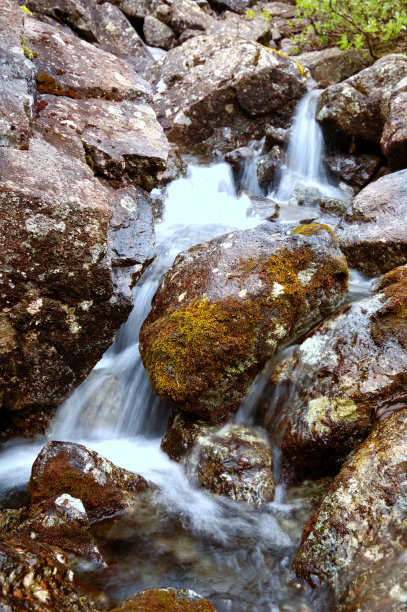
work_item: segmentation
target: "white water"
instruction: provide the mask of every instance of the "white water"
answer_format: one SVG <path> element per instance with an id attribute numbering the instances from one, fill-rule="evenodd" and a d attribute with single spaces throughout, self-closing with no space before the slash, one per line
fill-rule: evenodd
<path id="1" fill-rule="evenodd" d="M 312 90 L 302 99 L 297 108 L 294 117 L 290 140 L 287 151 L 287 164 L 280 169 L 277 185 L 270 196 L 279 203 L 288 202 L 294 190 L 299 187 L 316 188 L 324 196 L 341 199 L 344 195 L 338 188 L 332 185 L 328 179 L 323 160 L 324 154 L 324 140 L 322 130 L 315 118 L 317 103 L 321 90 Z"/>

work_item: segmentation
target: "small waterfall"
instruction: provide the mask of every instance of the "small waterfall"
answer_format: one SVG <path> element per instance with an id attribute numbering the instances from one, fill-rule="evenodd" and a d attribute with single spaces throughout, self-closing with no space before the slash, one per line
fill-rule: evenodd
<path id="1" fill-rule="evenodd" d="M 300 102 L 295 113 L 292 129 L 287 151 L 287 164 L 281 167 L 276 187 L 271 194 L 272 199 L 282 203 L 287 202 L 296 188 L 301 187 L 317 189 L 322 195 L 339 199 L 343 198 L 342 192 L 330 183 L 324 165 L 324 139 L 322 130 L 315 118 L 317 103 L 322 90 L 311 90 Z"/>

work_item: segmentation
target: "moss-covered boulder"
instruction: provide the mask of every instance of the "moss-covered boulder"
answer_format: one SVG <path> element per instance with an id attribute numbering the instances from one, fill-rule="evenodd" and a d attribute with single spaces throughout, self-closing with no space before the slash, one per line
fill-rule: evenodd
<path id="1" fill-rule="evenodd" d="M 110 611 L 113 612 L 166 612 L 170 610 L 173 612 L 216 612 L 214 606 L 206 599 L 202 597 L 190 589 L 185 589 L 168 587 L 164 588 L 148 589 L 130 597 L 118 607 Z"/>
<path id="2" fill-rule="evenodd" d="M 140 335 L 140 351 L 152 385 L 159 395 L 183 409 L 215 422 L 235 411 L 258 370 L 277 349 L 291 338 L 305 331 L 321 318 L 336 308 L 346 291 L 348 272 L 346 262 L 329 227 L 315 224 L 296 228 L 265 223 L 252 230 L 233 232 L 192 248 L 178 256 L 153 298 L 152 310 L 142 327 Z"/>
<path id="3" fill-rule="evenodd" d="M 118 467 L 95 452 L 81 445 L 67 442 L 50 442 L 44 446 L 34 463 L 28 489 L 29 498 L 31 503 L 36 503 L 65 493 L 81 500 L 90 519 L 97 519 L 111 515 L 123 510 L 135 504 L 139 495 L 151 485 L 142 477 Z"/>
<path id="4" fill-rule="evenodd" d="M 265 395 L 273 399 L 265 408 L 263 424 L 274 435 L 277 423 L 283 452 L 295 467 L 297 472 L 330 473 L 337 471 L 345 457 L 367 434 L 376 418 L 405 403 L 407 382 L 407 267 L 403 266 L 385 275 L 376 284 L 376 294 L 346 307 L 343 311 L 326 320 L 301 343 L 296 350 L 276 367 Z M 278 398 L 277 407 L 273 398 Z M 276 409 L 281 418 L 276 417 Z"/>
<path id="5" fill-rule="evenodd" d="M 212 433 L 199 436 L 196 441 L 187 463 L 187 471 L 197 484 L 217 495 L 228 497 L 236 501 L 249 503 L 258 506 L 271 502 L 274 498 L 274 491 L 273 464 L 270 446 L 265 436 L 255 429 L 239 425 L 232 425 Z"/>
<path id="6" fill-rule="evenodd" d="M 407 409 L 394 412 L 386 419 L 378 423 L 374 429 L 350 460 L 345 463 L 316 514 L 305 527 L 303 541 L 295 559 L 294 568 L 297 575 L 314 585 L 326 585 L 332 589 L 336 601 L 342 604 L 334 609 L 343 610 L 368 609 L 359 607 L 358 584 L 360 589 L 359 595 L 367 596 L 365 580 L 371 570 L 370 577 L 377 576 L 378 563 L 397 558 L 405 548 L 406 538 L 406 498 L 405 494 L 407 455 Z M 401 610 L 403 607 L 385 607 L 386 610 Z M 354 602 L 347 606 L 347 597 Z"/>
<path id="7" fill-rule="evenodd" d="M 63 551 L 55 547 L 35 542 L 30 538 L 9 535 L 0 539 L 0 606 L 2 610 L 15 612 L 23 610 L 29 610 L 33 612 L 43 612 L 49 610 L 57 610 L 63 612 L 96 612 L 95 608 L 90 604 L 87 598 L 76 589 L 73 583 L 74 575 L 67 565 L 67 558 Z"/>

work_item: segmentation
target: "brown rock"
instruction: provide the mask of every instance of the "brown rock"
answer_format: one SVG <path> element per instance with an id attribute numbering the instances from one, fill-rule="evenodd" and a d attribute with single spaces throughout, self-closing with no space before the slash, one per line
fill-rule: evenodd
<path id="1" fill-rule="evenodd" d="M 290 119 L 298 98 L 305 94 L 305 84 L 296 63 L 287 57 L 283 57 L 255 43 L 222 35 L 212 36 L 198 36 L 171 50 L 152 67 L 149 77 L 155 90 L 155 106 L 158 118 L 172 141 L 185 148 L 205 149 L 208 144 L 203 141 L 214 135 L 216 128 L 221 128 L 223 136 L 218 139 L 219 150 L 231 150 L 257 136 L 263 135 L 264 127 L 276 118 L 281 121 Z"/>
<path id="2" fill-rule="evenodd" d="M 158 47 L 167 50 L 171 49 L 175 43 L 175 35 L 172 29 L 167 25 L 152 15 L 148 15 L 144 20 L 143 29 L 143 33 L 147 44 L 154 47 Z"/>
<path id="3" fill-rule="evenodd" d="M 195 30 L 206 31 L 207 27 L 212 23 L 213 19 L 200 8 L 194 0 L 174 0 L 171 6 L 171 15 L 169 24 L 178 37 L 186 30 Z"/>
<path id="4" fill-rule="evenodd" d="M 118 467 L 95 452 L 81 445 L 67 442 L 49 442 L 44 447 L 34 462 L 28 489 L 28 493 L 31 503 L 37 503 L 66 493 L 82 501 L 90 520 L 102 518 L 124 510 L 136 502 L 139 495 L 151 485 L 142 477 Z"/>
<path id="5" fill-rule="evenodd" d="M 407 78 L 403 78 L 399 83 L 394 90 L 391 97 L 389 114 L 382 134 L 381 143 L 382 149 L 388 160 L 391 170 L 399 170 L 407 167 L 407 130 L 406 126 L 407 122 L 406 103 L 407 105 Z"/>
<path id="6" fill-rule="evenodd" d="M 37 90 L 41 93 L 66 96 L 73 98 L 87 98 L 91 97 L 115 100 L 136 100 L 140 102 L 151 102 L 151 91 L 147 83 L 124 61 L 72 35 L 65 33 L 59 33 L 56 28 L 31 18 L 26 22 L 25 29 L 27 43 L 38 56 L 34 60 L 37 76 Z"/>
<path id="7" fill-rule="evenodd" d="M 259 507 L 274 500 L 274 490 L 273 465 L 271 450 L 267 441 L 257 430 L 239 425 L 232 425 L 211 433 L 202 433 L 196 440 L 191 454 L 187 461 L 187 472 L 197 484 L 215 494 L 228 497 L 236 501 L 249 503 Z"/>
<path id="8" fill-rule="evenodd" d="M 357 155 L 347 154 L 342 152 L 338 152 L 333 154 L 329 154 L 325 156 L 325 162 L 327 167 L 332 175 L 352 186 L 357 191 L 366 186 L 374 177 L 379 169 L 381 162 L 380 156 L 375 155 L 365 154 Z"/>
<path id="9" fill-rule="evenodd" d="M 110 611 L 113 612 L 166 612 L 170 610 L 173 612 L 217 612 L 212 604 L 206 599 L 189 589 L 184 589 L 168 587 L 166 588 L 149 589 L 140 592 L 127 599 L 118 607 Z"/>
<path id="10" fill-rule="evenodd" d="M 270 394 L 280 399 L 277 406 L 271 405 L 266 413 L 265 424 L 273 436 L 277 423 L 283 451 L 299 472 L 312 470 L 312 474 L 335 471 L 347 455 L 367 434 L 377 416 L 404 405 L 407 400 L 407 340 L 406 331 L 407 283 L 407 268 L 403 266 L 381 278 L 376 295 L 352 304 L 343 311 L 324 322 L 288 357 L 277 368 L 271 378 Z M 274 415 L 276 407 L 281 418 Z"/>
<path id="11" fill-rule="evenodd" d="M 174 409 L 170 415 L 166 431 L 161 442 L 161 448 L 173 461 L 180 461 L 189 453 L 198 437 L 213 430 L 204 419 L 199 419 L 193 415 Z"/>
<path id="12" fill-rule="evenodd" d="M 332 85 L 340 82 L 352 76 L 373 63 L 373 59 L 367 50 L 350 49 L 343 51 L 337 47 L 308 52 L 301 54 L 295 57 L 301 65 L 309 70 L 314 80 L 318 82 L 323 82 Z"/>
<path id="13" fill-rule="evenodd" d="M 32 11 L 41 16 L 46 16 L 60 22 L 65 23 L 76 32 L 80 36 L 92 42 L 96 41 L 95 33 L 97 18 L 97 9 L 95 0 L 28 0 L 26 4 Z"/>
<path id="14" fill-rule="evenodd" d="M 215 422 L 236 410 L 249 385 L 262 364 L 289 338 L 309 328 L 312 323 L 335 308 L 347 287 L 347 266 L 328 227 L 316 225 L 291 228 L 268 223 L 251 230 L 230 233 L 194 247 L 178 256 L 154 297 L 152 310 L 142 327 L 140 335 L 140 350 L 152 384 L 158 394 L 176 404 L 182 409 Z"/>
<path id="15" fill-rule="evenodd" d="M 320 508 L 304 531 L 302 544 L 295 559 L 294 568 L 298 577 L 306 579 L 312 584 L 323 584 L 331 587 L 337 601 L 341 601 L 349 585 L 359 599 L 355 581 L 351 583 L 359 569 L 365 571 L 369 564 L 374 571 L 376 562 L 403 550 L 405 543 L 405 468 L 407 460 L 407 410 L 396 411 L 383 421 L 378 423 L 364 443 L 359 448 L 352 458 L 347 461 L 334 481 Z M 359 553 L 364 558 L 362 567 L 357 565 Z M 349 609 L 346 605 L 337 609 Z"/>
<path id="16" fill-rule="evenodd" d="M 407 58 L 400 54 L 391 54 L 383 57 L 372 66 L 365 69 L 341 83 L 327 88 L 320 97 L 317 110 L 317 119 L 329 133 L 336 139 L 343 140 L 348 143 L 356 138 L 379 144 L 384 126 L 389 113 L 389 103 L 392 92 L 399 81 L 407 75 Z"/>
<path id="17" fill-rule="evenodd" d="M 101 555 L 89 530 L 89 520 L 85 509 L 81 500 L 74 498 L 68 494 L 63 494 L 58 497 L 46 500 L 38 504 L 16 510 L 0 510 L 0 528 L 3 535 L 23 536 L 39 542 L 57 546 L 68 553 L 72 553 L 76 556 L 94 561 L 103 562 Z"/>
<path id="18" fill-rule="evenodd" d="M 161 0 L 107 0 L 119 8 L 127 17 L 136 18 L 141 18 L 145 17 L 153 12 L 158 5 L 160 4 Z"/>
<path id="19" fill-rule="evenodd" d="M 407 217 L 407 188 L 406 184 L 407 170 L 401 171 L 387 175 L 370 184 L 360 192 L 346 212 L 336 229 L 336 234 L 350 265 L 370 275 L 375 275 L 386 272 L 397 266 L 407 263 L 407 231 L 406 224 L 401 221 Z"/>
<path id="20" fill-rule="evenodd" d="M 0 582 L 2 586 L 0 593 L 0 604 L 4 610 L 31 610 L 35 612 L 42 612 L 46 610 L 57 610 L 63 612 L 91 612 L 95 610 L 86 597 L 76 590 L 73 584 L 73 572 L 66 565 L 67 559 L 64 553 L 60 549 L 36 542 L 29 538 L 11 535 L 0 539 Z"/>

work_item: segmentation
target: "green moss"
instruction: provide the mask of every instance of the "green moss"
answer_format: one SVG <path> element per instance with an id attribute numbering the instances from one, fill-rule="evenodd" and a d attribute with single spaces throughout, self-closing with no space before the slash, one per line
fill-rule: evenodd
<path id="1" fill-rule="evenodd" d="M 332 237 L 336 238 L 334 233 L 331 227 L 327 225 L 323 224 L 315 223 L 300 225 L 291 230 L 290 234 L 292 235 L 296 234 L 300 235 L 311 236 L 316 234 L 320 231 L 327 231 Z"/>
<path id="2" fill-rule="evenodd" d="M 30 47 L 27 45 L 25 36 L 23 36 L 22 41 L 22 46 L 24 54 L 26 58 L 32 61 L 35 57 L 36 56 Z"/>
<path id="3" fill-rule="evenodd" d="M 87 164 L 90 168 L 93 173 L 94 171 L 94 165 L 95 167 L 94 161 L 91 155 L 90 154 L 86 154 L 88 155 L 85 155 L 85 160 Z"/>
<path id="4" fill-rule="evenodd" d="M 216 381 L 220 369 L 247 367 L 242 364 L 247 361 L 254 348 L 256 327 L 261 318 L 259 304 L 249 303 L 233 298 L 211 303 L 207 298 L 197 300 L 153 322 L 145 331 L 142 343 L 149 347 L 144 356 L 145 362 L 153 386 L 162 397 L 179 402 L 192 397 L 196 397 Z"/>

